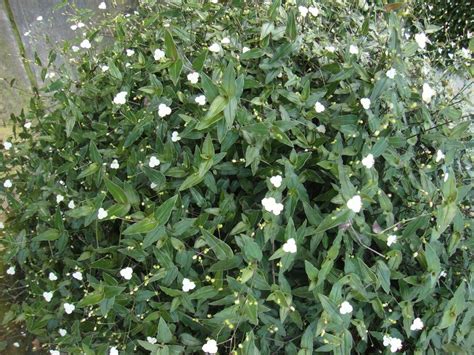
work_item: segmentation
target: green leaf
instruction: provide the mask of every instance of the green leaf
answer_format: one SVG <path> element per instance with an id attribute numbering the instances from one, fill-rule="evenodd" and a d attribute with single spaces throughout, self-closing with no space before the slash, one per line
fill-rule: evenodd
<path id="1" fill-rule="evenodd" d="M 200 183 L 204 178 L 204 176 L 199 174 L 200 173 L 193 173 L 184 180 L 179 189 L 179 191 L 183 191 L 192 187 Z"/>
<path id="2" fill-rule="evenodd" d="M 294 41 L 295 40 L 297 36 L 297 32 L 296 19 L 295 12 L 290 10 L 288 14 L 287 24 L 286 31 L 287 34 L 290 39 L 290 40 Z"/>
<path id="3" fill-rule="evenodd" d="M 78 218 L 85 217 L 90 215 L 96 211 L 95 207 L 91 206 L 82 206 L 74 209 L 70 210 L 66 212 L 66 215 L 73 218 Z"/>
<path id="4" fill-rule="evenodd" d="M 131 235 L 136 234 L 147 233 L 151 231 L 157 226 L 159 225 L 158 221 L 154 218 L 150 217 L 147 217 L 142 220 L 127 227 L 122 233 L 124 235 Z"/>
<path id="5" fill-rule="evenodd" d="M 380 260 L 378 260 L 376 266 L 376 273 L 379 281 L 382 287 L 386 293 L 390 293 L 390 270 L 384 262 Z"/>
<path id="6" fill-rule="evenodd" d="M 123 204 L 128 204 L 129 202 L 127 197 L 123 189 L 117 184 L 113 182 L 107 178 L 105 178 L 104 180 L 108 191 L 118 203 Z"/>
<path id="7" fill-rule="evenodd" d="M 205 129 L 209 127 L 221 119 L 222 119 L 221 113 L 227 105 L 228 101 L 225 97 L 221 96 L 217 96 L 212 103 L 205 117 L 200 121 L 196 127 L 196 129 L 201 130 Z"/>
<path id="8" fill-rule="evenodd" d="M 183 67 L 183 63 L 181 59 L 177 59 L 169 68 L 169 73 L 172 81 L 175 86 L 176 86 L 179 80 L 180 75 Z"/>
<path id="9" fill-rule="evenodd" d="M 179 196 L 177 194 L 167 200 L 158 207 L 155 211 L 154 215 L 158 224 L 163 225 L 167 223 L 175 206 L 177 200 Z"/>
<path id="10" fill-rule="evenodd" d="M 165 36 L 165 49 L 166 57 L 172 60 L 173 61 L 177 61 L 178 57 L 178 54 L 176 46 L 173 38 L 170 32 L 169 31 L 165 31 L 164 38 Z"/>
<path id="11" fill-rule="evenodd" d="M 350 215 L 351 211 L 346 209 L 344 209 L 332 214 L 325 217 L 324 220 L 320 223 L 315 232 L 316 233 L 321 233 L 327 230 L 335 227 L 343 223 L 347 222 L 348 219 Z"/>
<path id="12" fill-rule="evenodd" d="M 95 173 L 99 170 L 100 166 L 96 163 L 93 163 L 91 164 L 77 176 L 77 179 L 81 179 L 91 175 Z"/>
<path id="13" fill-rule="evenodd" d="M 108 59 L 108 63 L 109 71 L 112 77 L 118 80 L 122 80 L 122 74 L 112 59 Z"/>
<path id="14" fill-rule="evenodd" d="M 242 261 L 241 257 L 237 256 L 231 257 L 233 258 L 218 261 L 212 264 L 210 268 L 209 269 L 210 272 L 216 272 L 228 270 L 232 269 L 237 268 L 241 265 Z"/>
<path id="15" fill-rule="evenodd" d="M 202 300 L 207 300 L 214 297 L 215 296 L 219 293 L 214 287 L 210 286 L 203 286 L 205 287 L 201 287 L 194 292 L 189 295 L 190 300 L 191 299 Z"/>
<path id="16" fill-rule="evenodd" d="M 271 33 L 274 29 L 274 25 L 272 22 L 268 22 L 263 24 L 261 29 L 260 40 L 262 40 L 266 37 L 271 34 Z"/>
<path id="17" fill-rule="evenodd" d="M 232 62 L 230 62 L 224 72 L 222 84 L 222 86 L 228 98 L 231 98 L 235 96 L 236 90 L 236 86 L 235 73 L 234 66 Z"/>
<path id="18" fill-rule="evenodd" d="M 158 326 L 158 331 L 157 338 L 158 342 L 163 343 L 170 343 L 173 338 L 172 334 L 166 322 L 163 318 L 160 318 Z"/>
<path id="19" fill-rule="evenodd" d="M 203 237 L 205 241 L 213 251 L 218 259 L 221 260 L 231 259 L 234 255 L 232 250 L 229 245 L 224 242 L 224 241 L 217 238 L 204 229 L 201 230 Z"/>
<path id="20" fill-rule="evenodd" d="M 465 308 L 465 285 L 463 281 L 457 289 L 452 299 L 450 299 L 445 308 L 443 314 L 440 324 L 438 326 L 439 329 L 443 329 L 447 328 L 455 323 L 457 318 Z"/>
<path id="21" fill-rule="evenodd" d="M 203 71 L 202 70 L 208 54 L 208 50 L 207 49 L 203 49 L 196 59 L 192 62 L 193 69 L 197 72 Z"/>
<path id="22" fill-rule="evenodd" d="M 143 249 L 147 248 L 159 240 L 167 235 L 166 230 L 163 226 L 159 226 L 148 233 L 145 237 L 143 241 Z"/>
<path id="23" fill-rule="evenodd" d="M 83 298 L 77 305 L 77 307 L 82 308 L 80 307 L 85 307 L 97 304 L 101 302 L 104 298 L 104 294 L 102 289 L 99 289 L 83 297 Z"/>
<path id="24" fill-rule="evenodd" d="M 32 241 L 38 242 L 43 241 L 54 241 L 58 239 L 59 239 L 60 233 L 57 229 L 48 229 L 32 239 Z"/>

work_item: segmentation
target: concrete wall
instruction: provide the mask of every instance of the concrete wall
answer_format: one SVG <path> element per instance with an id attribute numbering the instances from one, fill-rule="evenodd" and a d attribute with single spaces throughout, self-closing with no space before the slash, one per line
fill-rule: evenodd
<path id="1" fill-rule="evenodd" d="M 27 102 L 31 87 L 40 81 L 39 77 L 41 69 L 34 64 L 35 52 L 44 63 L 51 49 L 61 44 L 63 40 L 71 39 L 80 34 L 70 29 L 74 15 L 80 12 L 89 12 L 92 16 L 91 22 L 114 13 L 130 11 L 136 4 L 138 0 L 106 0 L 107 10 L 99 10 L 98 5 L 102 0 L 0 0 L 0 79 L 0 102 L 0 126 L 7 122 L 11 113 L 18 114 Z M 11 87 L 6 83 L 16 78 L 15 87 Z M 37 20 L 40 15 L 43 20 Z"/>

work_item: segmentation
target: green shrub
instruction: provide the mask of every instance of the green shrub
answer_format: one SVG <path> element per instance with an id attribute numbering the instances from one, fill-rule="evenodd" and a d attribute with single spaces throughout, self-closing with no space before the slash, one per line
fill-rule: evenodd
<path id="1" fill-rule="evenodd" d="M 469 122 L 460 108 L 462 95 L 452 95 L 427 67 L 433 54 L 404 36 L 403 29 L 412 25 L 408 9 L 346 1 L 323 1 L 314 6 L 308 1 L 246 4 L 243 0 L 225 2 L 175 1 L 163 5 L 147 0 L 130 16 L 121 15 L 85 32 L 86 38 L 77 39 L 78 53 L 64 47 L 73 64 L 46 70 L 58 72 L 32 100 L 28 112 L 15 117 L 16 133 L 1 155 L 0 166 L 7 219 L 2 242 L 7 246 L 6 260 L 18 276 L 4 275 L 11 286 L 26 289 L 6 317 L 8 321 L 24 321 L 29 332 L 50 348 L 73 354 L 137 354 L 141 353 L 168 354 L 214 352 L 216 343 L 219 353 L 256 354 L 369 353 L 399 351 L 409 354 L 468 353 L 472 345 L 472 230 L 469 201 L 471 168 Z M 100 51 L 99 43 L 105 35 L 116 40 Z"/>

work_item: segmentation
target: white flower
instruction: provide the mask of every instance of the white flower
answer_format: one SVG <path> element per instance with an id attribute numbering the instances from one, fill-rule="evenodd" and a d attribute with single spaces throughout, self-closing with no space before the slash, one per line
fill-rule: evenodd
<path id="1" fill-rule="evenodd" d="M 160 49 L 156 49 L 154 52 L 154 58 L 157 62 L 158 61 L 164 58 L 165 56 L 165 52 Z"/>
<path id="2" fill-rule="evenodd" d="M 30 121 L 24 123 L 26 124 L 23 125 L 25 129 L 30 129 L 32 125 L 32 122 L 28 122 Z"/>
<path id="3" fill-rule="evenodd" d="M 415 318 L 412 323 L 410 327 L 410 330 L 414 331 L 421 330 L 423 329 L 424 325 L 423 321 L 419 318 Z"/>
<path id="4" fill-rule="evenodd" d="M 110 168 L 115 170 L 119 169 L 119 163 L 117 159 L 114 159 L 110 165 Z"/>
<path id="5" fill-rule="evenodd" d="M 391 338 L 390 347 L 390 351 L 393 353 L 398 351 L 402 349 L 402 343 L 401 339 L 397 338 Z"/>
<path id="6" fill-rule="evenodd" d="M 300 14 L 303 18 L 307 16 L 308 12 L 308 8 L 304 6 L 300 6 L 299 5 L 298 10 Z"/>
<path id="7" fill-rule="evenodd" d="M 20 343 L 18 342 L 14 342 L 13 345 L 14 347 L 19 348 L 20 347 Z"/>
<path id="8" fill-rule="evenodd" d="M 230 44 L 231 41 L 230 40 L 228 37 L 224 37 L 221 41 L 222 44 Z"/>
<path id="9" fill-rule="evenodd" d="M 73 209 L 75 208 L 75 204 L 74 200 L 70 200 L 72 201 L 69 201 L 68 206 L 69 209 Z"/>
<path id="10" fill-rule="evenodd" d="M 105 2 L 101 2 L 98 6 L 98 7 L 100 10 L 104 10 L 108 7 L 107 6 Z"/>
<path id="11" fill-rule="evenodd" d="M 56 75 L 57 74 L 53 72 L 49 72 L 45 75 L 45 79 L 53 79 Z"/>
<path id="12" fill-rule="evenodd" d="M 51 272 L 50 272 L 48 277 L 50 281 L 54 281 L 58 280 L 58 278 L 55 273 Z"/>
<path id="13" fill-rule="evenodd" d="M 448 181 L 449 177 L 449 173 L 446 172 L 444 175 L 443 181 L 446 182 Z"/>
<path id="14" fill-rule="evenodd" d="M 105 72 L 109 70 L 109 67 L 106 65 L 102 65 L 101 68 L 102 72 Z"/>
<path id="15" fill-rule="evenodd" d="M 60 328 L 58 332 L 59 332 L 59 334 L 63 337 L 67 335 L 67 330 Z"/>
<path id="16" fill-rule="evenodd" d="M 83 40 L 80 44 L 80 47 L 85 49 L 89 49 L 91 48 L 91 44 L 89 40 L 87 39 Z"/>
<path id="17" fill-rule="evenodd" d="M 15 275 L 16 271 L 16 270 L 15 266 L 11 266 L 7 269 L 6 273 L 9 275 Z"/>
<path id="18" fill-rule="evenodd" d="M 42 21 L 43 20 L 43 16 L 39 16 L 35 19 L 38 21 Z"/>
<path id="19" fill-rule="evenodd" d="M 214 354 L 218 352 L 217 342 L 215 340 L 211 339 L 210 339 L 202 346 L 202 350 L 207 353 L 212 354 Z"/>
<path id="20" fill-rule="evenodd" d="M 79 28 L 82 28 L 86 25 L 84 23 L 80 22 L 77 24 L 78 29 Z"/>
<path id="21" fill-rule="evenodd" d="M 266 210 L 273 213 L 273 214 L 279 216 L 284 207 L 284 205 L 280 203 L 277 203 L 275 199 L 272 197 L 268 198 L 264 198 L 261 202 L 265 209 Z"/>
<path id="22" fill-rule="evenodd" d="M 210 2 L 214 4 L 218 4 L 218 0 L 210 0 Z"/>
<path id="23" fill-rule="evenodd" d="M 126 97 L 128 94 L 128 92 L 124 91 L 117 93 L 113 100 L 113 103 L 118 105 L 122 105 L 126 103 Z"/>
<path id="24" fill-rule="evenodd" d="M 176 142 L 180 140 L 181 140 L 181 136 L 180 138 L 179 133 L 178 131 L 173 131 L 172 134 L 171 138 L 172 142 Z"/>
<path id="25" fill-rule="evenodd" d="M 187 292 L 194 289 L 196 286 L 196 284 L 192 281 L 187 278 L 183 278 L 182 283 L 182 291 Z"/>
<path id="26" fill-rule="evenodd" d="M 73 45 L 71 48 L 73 52 L 77 52 L 81 49 L 77 46 Z"/>
<path id="27" fill-rule="evenodd" d="M 360 212 L 360 211 L 362 207 L 362 201 L 360 196 L 358 195 L 354 195 L 347 203 L 347 207 L 353 211 L 357 213 Z"/>
<path id="28" fill-rule="evenodd" d="M 439 278 L 444 277 L 448 276 L 447 275 L 446 271 L 444 270 L 442 270 L 439 275 Z"/>
<path id="29" fill-rule="evenodd" d="M 430 86 L 429 84 L 425 83 L 423 84 L 422 97 L 423 101 L 427 103 L 430 103 L 432 98 L 436 93 Z"/>
<path id="30" fill-rule="evenodd" d="M 59 193 L 56 197 L 56 200 L 57 204 L 62 203 L 60 202 L 64 201 L 64 196 L 60 194 Z"/>
<path id="31" fill-rule="evenodd" d="M 3 185 L 5 188 L 11 188 L 12 186 L 12 181 L 9 179 L 5 180 L 5 181 Z"/>
<path id="32" fill-rule="evenodd" d="M 462 56 L 466 59 L 470 59 L 471 56 L 470 51 L 468 48 L 462 48 L 461 51 Z"/>
<path id="33" fill-rule="evenodd" d="M 152 156 L 149 161 L 149 167 L 153 168 L 160 165 L 160 160 L 154 156 Z"/>
<path id="34" fill-rule="evenodd" d="M 53 292 L 43 292 L 43 296 L 47 303 L 48 301 L 48 303 L 52 300 L 53 294 Z"/>
<path id="35" fill-rule="evenodd" d="M 126 267 L 120 271 L 120 274 L 124 279 L 129 280 L 132 278 L 133 273 L 133 269 L 130 267 Z"/>
<path id="36" fill-rule="evenodd" d="M 344 315 L 347 314 L 351 313 L 353 311 L 353 307 L 352 306 L 348 301 L 343 301 L 339 309 L 340 314 Z"/>
<path id="37" fill-rule="evenodd" d="M 296 253 L 297 251 L 297 247 L 296 242 L 294 238 L 290 238 L 283 244 L 282 248 L 284 252 L 289 253 Z"/>
<path id="38" fill-rule="evenodd" d="M 326 133 L 326 129 L 325 125 L 320 125 L 316 127 L 316 129 L 318 132 L 323 134 Z"/>
<path id="39" fill-rule="evenodd" d="M 221 46 L 217 43 L 213 43 L 212 45 L 207 48 L 212 52 L 216 53 L 220 52 L 221 48 Z"/>
<path id="40" fill-rule="evenodd" d="M 436 160 L 436 162 L 440 162 L 441 160 L 445 158 L 445 154 L 440 150 L 438 150 L 436 154 L 435 162 Z"/>
<path id="41" fill-rule="evenodd" d="M 375 162 L 373 154 L 368 154 L 367 156 L 362 159 L 362 165 L 366 167 L 368 169 L 372 168 Z"/>
<path id="42" fill-rule="evenodd" d="M 147 342 L 151 344 L 155 344 L 157 343 L 157 339 L 153 337 L 147 337 Z"/>
<path id="43" fill-rule="evenodd" d="M 133 56 L 135 53 L 135 51 L 131 49 L 127 49 L 126 51 L 126 55 L 129 57 Z"/>
<path id="44" fill-rule="evenodd" d="M 386 346 L 390 346 L 390 350 L 392 353 L 397 351 L 401 349 L 402 348 L 402 344 L 401 339 L 396 338 L 392 338 L 391 336 L 384 335 L 383 340 L 383 345 Z"/>
<path id="45" fill-rule="evenodd" d="M 350 54 L 352 54 L 357 55 L 359 52 L 359 50 L 357 46 L 355 45 L 350 45 L 349 50 Z"/>
<path id="46" fill-rule="evenodd" d="M 316 102 L 314 106 L 315 110 L 317 113 L 321 113 L 325 111 L 325 106 L 318 101 L 319 102 Z"/>
<path id="47" fill-rule="evenodd" d="M 131 64 L 127 62 L 125 65 L 126 68 L 128 68 L 132 65 Z"/>
<path id="48" fill-rule="evenodd" d="M 250 48 L 245 46 L 242 48 L 242 53 L 246 53 L 246 52 L 250 51 Z"/>
<path id="49" fill-rule="evenodd" d="M 361 104 L 365 110 L 368 110 L 369 109 L 371 104 L 371 100 L 368 98 L 362 98 L 360 101 Z"/>
<path id="50" fill-rule="evenodd" d="M 98 219 L 105 219 L 108 215 L 107 211 L 101 207 L 100 209 L 99 207 L 98 213 L 97 215 Z"/>
<path id="51" fill-rule="evenodd" d="M 187 75 L 187 79 L 192 83 L 190 84 L 194 84 L 198 83 L 200 75 L 196 72 L 192 72 Z"/>
<path id="52" fill-rule="evenodd" d="M 152 189 L 155 189 L 158 185 L 155 183 L 153 181 L 150 185 L 151 190 Z"/>
<path id="53" fill-rule="evenodd" d="M 326 46 L 325 48 L 328 52 L 333 53 L 337 50 L 336 49 L 334 46 Z"/>
<path id="54" fill-rule="evenodd" d="M 78 27 L 78 26 L 74 24 L 70 26 L 70 28 L 72 31 L 76 31 Z"/>
<path id="55" fill-rule="evenodd" d="M 386 76 L 391 79 L 394 79 L 397 73 L 396 69 L 394 68 L 389 69 L 386 73 Z"/>
<path id="56" fill-rule="evenodd" d="M 160 104 L 158 108 L 158 114 L 160 117 L 164 117 L 171 114 L 172 111 L 170 107 L 165 104 Z"/>
<path id="57" fill-rule="evenodd" d="M 111 347 L 109 353 L 109 355 L 119 355 L 119 352 L 117 348 L 115 347 Z"/>
<path id="58" fill-rule="evenodd" d="M 84 280 L 83 279 L 83 276 L 81 272 L 79 271 L 77 271 L 73 273 L 72 276 L 74 278 L 80 281 Z"/>
<path id="59" fill-rule="evenodd" d="M 64 306 L 64 309 L 67 314 L 71 314 L 75 309 L 75 306 L 72 304 L 68 303 L 64 303 L 63 308 Z"/>
<path id="60" fill-rule="evenodd" d="M 195 98 L 195 101 L 198 105 L 203 106 L 206 104 L 206 99 L 205 95 L 200 95 Z"/>
<path id="61" fill-rule="evenodd" d="M 317 17 L 318 16 L 320 12 L 318 8 L 313 6 L 310 6 L 308 9 L 310 14 L 315 17 Z"/>
<path id="62" fill-rule="evenodd" d="M 0 229 L 4 229 L 5 228 L 4 223 L 0 221 Z"/>
<path id="63" fill-rule="evenodd" d="M 50 351 L 50 355 L 60 355 L 60 351 L 56 350 L 50 350 L 49 353 Z"/>
<path id="64" fill-rule="evenodd" d="M 280 175 L 275 175 L 277 176 L 272 176 L 270 179 L 271 184 L 275 187 L 278 188 L 281 186 L 282 182 L 282 176 Z"/>
<path id="65" fill-rule="evenodd" d="M 387 240 L 387 246 L 389 246 L 389 247 L 397 242 L 397 236 L 395 235 L 388 235 Z"/>
<path id="66" fill-rule="evenodd" d="M 24 36 L 27 37 L 31 34 L 31 31 L 28 31 L 24 33 Z"/>
<path id="67" fill-rule="evenodd" d="M 426 34 L 422 32 L 422 33 L 415 34 L 415 36 L 414 37 L 416 42 L 421 49 L 425 49 L 426 47 L 426 43 L 431 43 Z"/>
<path id="68" fill-rule="evenodd" d="M 3 144 L 5 150 L 10 150 L 12 147 L 12 143 L 7 141 L 6 140 Z"/>

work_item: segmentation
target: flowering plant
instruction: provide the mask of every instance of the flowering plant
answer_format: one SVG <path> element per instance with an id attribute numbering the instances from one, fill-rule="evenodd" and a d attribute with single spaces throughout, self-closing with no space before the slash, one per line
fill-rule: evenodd
<path id="1" fill-rule="evenodd" d="M 24 287 L 26 291 L 6 316 L 7 321 L 24 321 L 27 327 L 52 353 L 121 354 L 171 354 L 192 353 L 277 354 L 404 352 L 417 354 L 458 351 L 472 347 L 471 243 L 468 199 L 471 160 L 465 155 L 471 135 L 459 100 L 424 68 L 433 54 L 426 45 L 431 29 L 409 19 L 410 9 L 343 1 L 267 1 L 255 4 L 244 1 L 170 1 L 165 4 L 144 0 L 134 14 L 119 15 L 99 28 L 83 27 L 79 50 L 71 53 L 76 73 L 64 65 L 31 102 L 28 112 L 15 117 L 15 136 L 4 145 L 0 160 L 6 221 L 3 240 L 11 287 Z M 115 41 L 100 51 L 97 42 L 111 33 Z M 419 36 L 406 38 L 403 28 L 415 25 Z"/>

